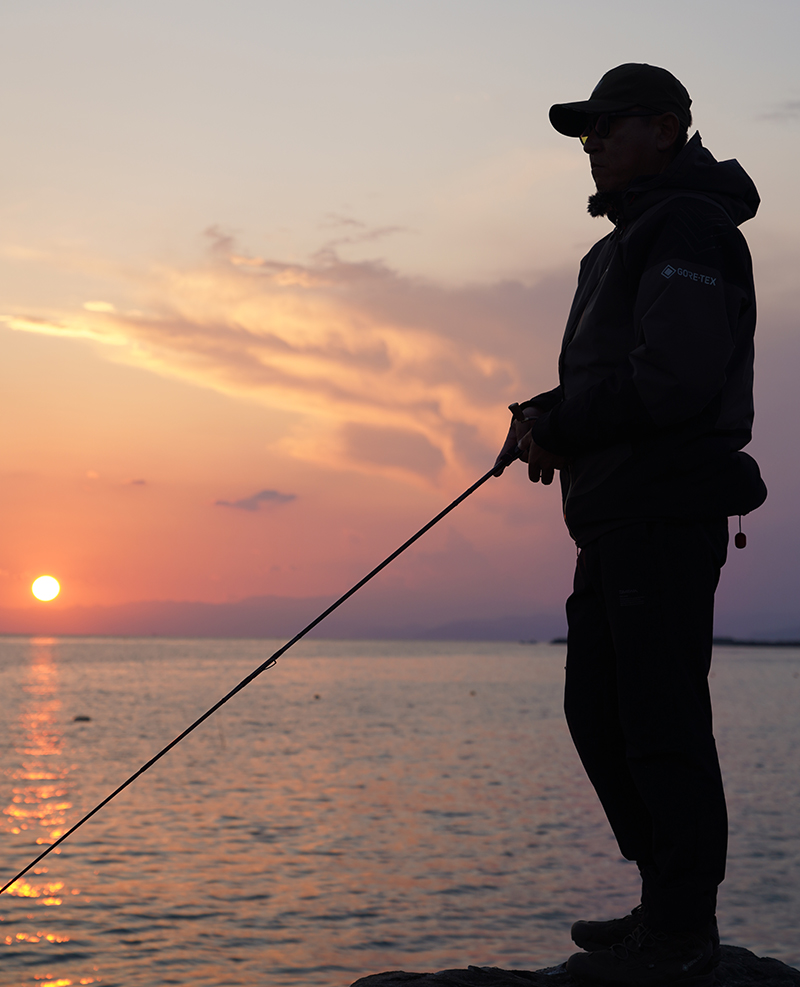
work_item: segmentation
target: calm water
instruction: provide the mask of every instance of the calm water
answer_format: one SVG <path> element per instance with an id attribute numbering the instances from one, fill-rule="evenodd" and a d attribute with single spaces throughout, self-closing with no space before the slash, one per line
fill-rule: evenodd
<path id="1" fill-rule="evenodd" d="M 426 970 L 477 964 L 531 969 L 562 961 L 572 950 L 568 930 L 574 918 L 623 914 L 636 900 L 636 874 L 620 857 L 570 745 L 560 709 L 564 648 L 550 645 L 308 642 L 296 648 L 82 829 L 0 902 L 1 984 L 6 985 L 276 985 L 346 985 L 363 974 L 389 969 Z M 2 876 L 4 881 L 270 653 L 270 642 L 64 639 L 0 639 L 0 704 L 2 708 Z M 723 939 L 800 966 L 800 841 L 796 818 L 800 800 L 800 650 L 717 649 L 714 674 L 717 732 L 729 796 L 732 836 L 729 876 L 721 893 L 720 922 Z"/>

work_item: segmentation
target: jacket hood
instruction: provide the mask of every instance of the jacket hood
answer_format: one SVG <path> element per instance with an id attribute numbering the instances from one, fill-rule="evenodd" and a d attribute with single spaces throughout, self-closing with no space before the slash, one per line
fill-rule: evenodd
<path id="1" fill-rule="evenodd" d="M 755 184 L 736 159 L 732 159 L 719 162 L 702 144 L 700 133 L 695 133 L 667 169 L 659 175 L 634 181 L 626 191 L 620 194 L 615 208 L 609 211 L 609 219 L 616 213 L 625 221 L 630 221 L 664 197 L 677 191 L 689 191 L 703 194 L 719 202 L 737 226 L 754 217 L 761 202 Z"/>

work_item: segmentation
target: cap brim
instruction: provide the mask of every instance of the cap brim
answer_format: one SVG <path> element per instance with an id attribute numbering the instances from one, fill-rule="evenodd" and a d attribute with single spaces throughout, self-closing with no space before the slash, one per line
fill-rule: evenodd
<path id="1" fill-rule="evenodd" d="M 629 102 L 621 103 L 620 101 L 596 99 L 554 105 L 550 108 L 549 117 L 551 124 L 558 132 L 571 137 L 578 137 L 587 129 L 591 116 L 600 113 L 621 111 L 634 105 Z"/>

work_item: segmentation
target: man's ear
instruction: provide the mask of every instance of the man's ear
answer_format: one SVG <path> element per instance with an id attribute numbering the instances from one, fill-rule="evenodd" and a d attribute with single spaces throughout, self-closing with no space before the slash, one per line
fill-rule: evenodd
<path id="1" fill-rule="evenodd" d="M 657 147 L 659 151 L 666 151 L 670 149 L 675 142 L 680 131 L 680 124 L 676 115 L 670 112 L 660 115 L 657 119 Z"/>

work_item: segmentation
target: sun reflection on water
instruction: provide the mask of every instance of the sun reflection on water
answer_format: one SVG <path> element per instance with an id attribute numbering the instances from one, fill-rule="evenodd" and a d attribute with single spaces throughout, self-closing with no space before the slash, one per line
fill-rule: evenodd
<path id="1" fill-rule="evenodd" d="M 79 979 L 73 980 L 69 978 L 47 979 L 40 983 L 41 978 L 34 977 L 38 987 L 73 987 L 73 985 L 87 985 L 100 982 L 100 978 L 84 977 Z"/>
<path id="2" fill-rule="evenodd" d="M 69 778 L 72 767 L 66 759 L 63 733 L 60 723 L 62 704 L 59 694 L 59 669 L 55 658 L 56 640 L 48 638 L 31 639 L 22 688 L 27 700 L 20 708 L 14 749 L 20 760 L 5 772 L 12 784 L 10 801 L 2 811 L 5 831 L 30 842 L 19 849 L 21 853 L 35 855 L 36 848 L 52 844 L 65 830 L 71 821 L 66 814 L 74 807 L 69 795 Z M 42 928 L 38 921 L 24 929 L 35 917 L 26 910 L 33 906 L 56 908 L 64 903 L 65 897 L 80 895 L 80 889 L 66 887 L 65 881 L 47 879 L 48 867 L 42 864 L 10 886 L 0 939 L 4 945 L 48 950 L 50 946 L 70 942 L 70 936 L 62 929 Z M 39 987 L 69 987 L 73 984 L 90 984 L 100 981 L 95 977 L 63 977 L 51 969 L 32 978 Z M 14 897 L 25 912 L 12 906 Z M 41 960 L 49 966 L 51 962 L 44 953 Z"/>

